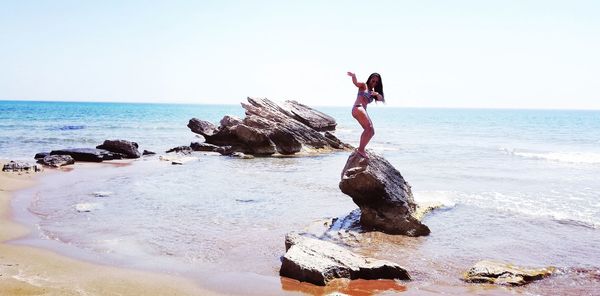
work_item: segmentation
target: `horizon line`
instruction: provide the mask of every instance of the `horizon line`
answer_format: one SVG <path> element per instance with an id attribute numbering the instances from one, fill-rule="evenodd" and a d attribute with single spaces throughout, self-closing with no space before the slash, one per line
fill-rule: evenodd
<path id="1" fill-rule="evenodd" d="M 5 99 L 0 99 L 0 102 L 40 102 L 63 103 L 96 103 L 119 104 L 151 104 L 174 105 L 224 105 L 229 106 L 238 105 L 246 100 L 242 100 L 236 103 L 231 103 L 227 102 L 221 103 L 193 102 L 176 101 L 172 102 L 156 101 L 126 101 L 108 100 L 88 99 L 80 100 L 58 99 Z M 570 108 L 546 107 L 494 107 L 472 106 L 412 106 L 390 105 L 387 104 L 383 105 L 372 105 L 377 108 L 389 107 L 390 108 L 403 108 L 426 109 L 471 109 L 494 110 L 543 110 L 588 111 L 600 111 L 600 108 L 590 108 L 586 109 L 577 107 Z M 348 107 L 344 104 L 342 105 L 311 105 L 318 107 Z M 266 98 L 277 102 L 281 102 L 289 100 L 293 100 L 302 104 L 306 104 L 295 99 L 279 100 Z M 265 98 L 267 97 L 252 96 L 248 96 L 252 98 Z"/>

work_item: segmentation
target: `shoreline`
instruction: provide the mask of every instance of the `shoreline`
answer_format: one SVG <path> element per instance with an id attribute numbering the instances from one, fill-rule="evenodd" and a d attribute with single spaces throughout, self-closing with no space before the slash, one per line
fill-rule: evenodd
<path id="1" fill-rule="evenodd" d="M 0 290 L 10 295 L 138 295 L 142 294 L 157 295 L 280 295 L 295 294 L 324 295 L 336 292 L 341 293 L 371 295 L 399 292 L 403 295 L 463 295 L 467 294 L 506 295 L 517 293 L 543 293 L 557 289 L 565 293 L 588 292 L 595 288 L 593 270 L 578 278 L 569 273 L 522 287 L 509 287 L 484 284 L 461 283 L 457 276 L 468 263 L 448 258 L 442 248 L 432 256 L 431 249 L 444 244 L 444 238 L 453 237 L 455 229 L 447 227 L 447 222 L 457 218 L 450 216 L 468 217 L 470 213 L 468 209 L 455 208 L 452 212 L 430 216 L 429 225 L 440 230 L 425 240 L 407 239 L 403 237 L 389 237 L 375 233 L 365 235 L 365 240 L 380 242 L 375 248 L 362 248 L 363 255 L 390 260 L 406 267 L 416 275 L 413 281 L 358 281 L 342 282 L 322 287 L 254 270 L 220 271 L 204 264 L 194 265 L 192 272 L 169 271 L 145 266 L 146 260 L 134 261 L 134 265 L 95 260 L 80 256 L 68 247 L 51 247 L 38 243 L 29 244 L 21 242 L 37 230 L 18 211 L 27 211 L 22 194 L 30 189 L 59 179 L 70 180 L 68 176 L 75 170 L 79 176 L 87 170 L 104 175 L 102 168 L 113 167 L 127 170 L 137 168 L 133 160 L 119 160 L 100 163 L 79 163 L 56 170 L 48 169 L 38 173 L 0 173 L 0 223 L 4 225 L 0 231 Z M 520 265 L 524 261 L 534 265 L 539 265 L 526 256 L 517 254 L 510 261 Z M 493 241 L 495 237 L 491 237 L 484 242 Z M 389 247 L 396 251 L 389 254 Z M 472 256 L 461 256 L 470 260 Z M 509 214 L 506 219 L 514 218 Z M 454 270 L 448 274 L 447 269 Z M 152 166 L 156 163 L 145 163 Z M 576 286 L 569 288 L 569 284 Z"/>
<path id="2" fill-rule="evenodd" d="M 9 295 L 79 295 L 83 294 L 102 295 L 223 295 L 203 288 L 192 280 L 178 276 L 97 264 L 75 259 L 41 248 L 23 245 L 10 244 L 10 241 L 27 235 L 32 231 L 27 227 L 14 221 L 11 211 L 11 202 L 16 191 L 22 190 L 33 187 L 38 183 L 38 179 L 49 172 L 33 173 L 20 173 L 1 172 L 0 177 L 0 222 L 3 226 L 0 230 L 0 290 Z"/>

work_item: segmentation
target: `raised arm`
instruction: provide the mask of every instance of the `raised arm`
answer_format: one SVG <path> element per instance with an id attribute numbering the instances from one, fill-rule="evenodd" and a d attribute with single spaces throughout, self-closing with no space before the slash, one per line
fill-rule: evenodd
<path id="1" fill-rule="evenodd" d="M 361 90 L 363 91 L 366 90 L 366 84 L 363 82 L 358 82 L 354 73 L 350 72 L 347 72 L 347 75 L 351 77 L 352 79 L 353 84 Z"/>

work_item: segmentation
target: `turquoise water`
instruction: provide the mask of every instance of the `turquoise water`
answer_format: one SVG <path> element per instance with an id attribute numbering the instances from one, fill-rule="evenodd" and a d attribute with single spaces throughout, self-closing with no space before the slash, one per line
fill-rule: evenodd
<path id="1" fill-rule="evenodd" d="M 544 110 L 426 109 L 374 106 L 368 108 L 377 132 L 368 147 L 389 160 L 412 186 L 416 201 L 439 201 L 446 207 L 424 220 L 432 228 L 432 236 L 417 239 L 367 234 L 364 242 L 353 246 L 354 251 L 402 263 L 420 276 L 408 286 L 417 289 L 433 283 L 461 285 L 455 276 L 479 259 L 489 258 L 536 266 L 556 265 L 566 271 L 566 276 L 559 276 L 544 285 L 530 285 L 524 292 L 546 294 L 548 287 L 567 286 L 592 291 L 600 286 L 593 278 L 578 277 L 567 271 L 578 269 L 600 272 L 600 128 L 600 111 Z M 315 156 L 242 160 L 202 153 L 195 154 L 198 159 L 182 166 L 173 166 L 154 157 L 140 159 L 125 167 L 82 168 L 48 176 L 39 187 L 22 193 L 15 201 L 15 209 L 40 231 L 27 239 L 28 243 L 38 244 L 111 263 L 177 272 L 199 278 L 208 286 L 217 285 L 223 275 L 265 283 L 269 294 L 279 291 L 278 273 L 285 232 L 302 229 L 321 218 L 343 216 L 356 207 L 338 188 L 339 175 L 348 155 L 347 151 Z M 165 149 L 201 140 L 185 126 L 193 116 L 217 123 L 224 115 L 245 116 L 239 105 L 185 105 L 0 101 L 0 158 L 30 160 L 38 152 L 70 147 L 95 147 L 107 139 L 124 139 L 138 142 L 141 148 L 164 154 Z M 346 107 L 316 107 L 338 120 L 337 137 L 356 146 L 361 130 Z M 77 212 L 77 205 L 91 206 L 92 212 Z M 230 287 L 231 293 L 248 293 L 242 284 L 238 289 Z M 109 192 L 100 198 L 93 193 Z"/>

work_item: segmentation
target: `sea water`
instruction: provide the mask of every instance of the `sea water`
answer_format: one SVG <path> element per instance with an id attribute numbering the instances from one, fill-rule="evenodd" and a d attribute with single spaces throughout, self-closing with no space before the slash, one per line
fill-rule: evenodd
<path id="1" fill-rule="evenodd" d="M 562 274 L 540 284 L 528 285 L 523 291 L 533 294 L 559 290 L 586 293 L 600 288 L 600 111 L 547 110 L 429 109 L 372 106 L 369 111 L 376 133 L 368 148 L 389 160 L 411 185 L 417 202 L 436 201 L 445 206 L 423 220 L 433 230 L 429 237 L 411 238 L 374 233 L 363 234 L 361 239 L 347 247 L 358 253 L 400 263 L 413 273 L 414 280 L 406 285 L 411 289 L 425 291 L 431 284 L 460 286 L 459 274 L 480 259 L 495 259 L 528 266 L 558 266 Z M 114 264 L 163 270 L 201 279 L 202 284 L 216 287 L 234 278 L 237 284 L 229 284 L 226 292 L 235 293 L 275 294 L 286 293 L 279 282 L 280 256 L 284 255 L 283 238 L 288 231 L 301 231 L 327 217 L 342 217 L 357 207 L 337 186 L 349 151 L 299 157 L 238 159 L 197 151 L 196 160 L 177 167 L 159 160 L 158 156 L 144 157 L 125 166 L 85 167 L 46 176 L 38 187 L 21 192 L 12 204 L 16 213 L 39 231 L 23 241 Z M 186 128 L 188 120 L 195 117 L 217 123 L 224 115 L 245 116 L 240 105 L 191 105 L 0 101 L 0 159 L 32 160 L 35 153 L 70 147 L 95 147 L 107 139 L 124 139 L 137 142 L 141 148 L 165 155 L 167 149 L 203 139 Z M 347 107 L 315 107 L 337 119 L 335 135 L 356 147 L 361 130 Z"/>

